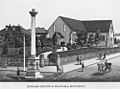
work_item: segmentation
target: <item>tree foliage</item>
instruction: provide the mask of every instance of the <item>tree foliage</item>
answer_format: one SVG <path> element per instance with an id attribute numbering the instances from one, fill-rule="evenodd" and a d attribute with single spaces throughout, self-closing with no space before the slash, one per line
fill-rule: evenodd
<path id="1" fill-rule="evenodd" d="M 53 46 L 57 46 L 57 41 L 58 37 L 57 39 L 57 33 L 54 33 L 53 38 L 52 36 Z"/>
<path id="2" fill-rule="evenodd" d="M 87 32 L 78 32 L 77 35 L 77 41 L 76 39 L 77 45 L 80 45 L 81 47 L 85 45 L 83 44 L 86 44 L 87 40 Z"/>
<path id="3" fill-rule="evenodd" d="M 4 39 L 3 43 L 5 44 L 2 44 L 3 50 L 3 54 L 7 54 L 8 52 L 8 48 L 19 48 L 23 47 L 24 37 L 25 35 L 25 41 L 26 39 L 25 43 L 26 41 L 26 46 L 30 46 L 30 42 L 31 38 L 30 40 L 30 35 L 22 33 L 20 30 L 21 29 L 15 28 L 17 29 L 13 29 L 10 25 L 9 28 L 6 30 L 4 30 L 5 35 L 4 33 L 3 37 L 4 35 Z"/>
<path id="4" fill-rule="evenodd" d="M 100 34 L 99 29 L 95 34 L 95 42 L 94 42 L 96 45 L 97 48 L 97 44 L 101 43 L 100 42 Z"/>
<path id="5" fill-rule="evenodd" d="M 88 38 L 88 44 L 91 48 L 94 43 L 94 35 L 92 34 L 90 34 Z"/>
<path id="6" fill-rule="evenodd" d="M 36 38 L 37 40 L 37 45 L 36 43 L 38 49 L 39 47 L 42 48 L 47 47 L 51 47 L 53 43 L 52 44 L 52 39 L 50 38 L 46 38 L 46 35 L 41 35 L 41 36 Z"/>

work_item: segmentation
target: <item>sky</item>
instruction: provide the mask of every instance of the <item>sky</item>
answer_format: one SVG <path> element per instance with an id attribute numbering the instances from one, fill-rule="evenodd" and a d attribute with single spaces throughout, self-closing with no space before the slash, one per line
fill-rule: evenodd
<path id="1" fill-rule="evenodd" d="M 29 29 L 31 24 L 31 17 L 29 13 L 29 10 L 30 12 L 32 8 L 35 8 L 38 13 L 36 17 L 36 27 L 43 27 L 47 29 L 49 28 L 51 24 L 55 21 L 58 16 L 62 16 L 76 19 L 81 20 L 112 20 L 115 33 L 120 33 L 120 8 L 120 0 L 0 0 L 0 29 L 2 29 L 7 25 L 11 24 L 12 25 L 18 25 L 18 24 L 27 29 Z"/>

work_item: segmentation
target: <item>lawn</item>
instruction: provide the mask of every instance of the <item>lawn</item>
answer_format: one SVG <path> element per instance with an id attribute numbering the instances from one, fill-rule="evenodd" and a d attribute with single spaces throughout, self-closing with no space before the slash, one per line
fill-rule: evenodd
<path id="1" fill-rule="evenodd" d="M 61 62 L 63 65 L 73 62 L 77 61 L 76 60 L 77 56 L 80 56 L 81 60 L 84 60 L 92 58 L 98 57 L 100 53 L 102 54 L 106 53 L 107 55 L 115 53 L 120 52 L 120 48 L 118 47 L 116 48 L 84 48 L 72 50 L 61 52 L 59 52 L 55 54 L 55 52 L 53 55 L 53 53 L 48 56 L 50 60 L 50 61 L 55 62 L 56 62 L 56 60 L 57 56 L 55 55 L 59 54 L 61 58 Z"/>

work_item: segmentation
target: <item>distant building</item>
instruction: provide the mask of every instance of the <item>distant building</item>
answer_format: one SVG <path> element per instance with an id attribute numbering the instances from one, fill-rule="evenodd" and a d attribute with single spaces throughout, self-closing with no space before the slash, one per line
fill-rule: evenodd
<path id="1" fill-rule="evenodd" d="M 47 35 L 47 31 L 44 27 L 40 28 L 42 27 L 37 27 L 36 30 L 36 37 L 40 37 L 44 35 L 46 36 Z M 29 32 L 31 32 L 31 29 L 28 29 Z"/>
<path id="2" fill-rule="evenodd" d="M 42 43 L 42 39 L 44 38 L 44 40 L 47 36 L 47 31 L 44 27 L 40 28 L 42 27 L 37 27 L 36 30 L 36 35 L 37 45 L 36 43 L 37 47 L 40 47 Z M 31 31 L 29 28 L 29 33 Z"/>
<path id="3" fill-rule="evenodd" d="M 47 30 L 44 28 L 37 27 L 36 30 L 36 36 L 39 37 L 43 36 L 44 34 L 46 37 L 47 33 Z"/>
<path id="4" fill-rule="evenodd" d="M 60 44 L 62 40 L 63 41 L 67 44 L 68 43 L 74 44 L 73 43 L 75 42 L 74 38 L 75 39 L 77 35 L 75 35 L 79 32 L 85 31 L 89 34 L 87 35 L 89 38 L 90 33 L 91 34 L 95 35 L 96 31 L 98 31 L 99 30 L 101 37 L 102 38 L 100 44 L 99 42 L 98 46 L 107 47 L 113 47 L 114 43 L 114 31 L 113 27 L 112 20 L 98 20 L 82 21 L 78 20 L 64 17 L 60 16 L 53 22 L 53 24 L 49 27 L 48 32 L 50 38 L 53 38 L 54 35 L 57 34 L 57 40 L 58 38 L 57 43 Z"/>
<path id="5" fill-rule="evenodd" d="M 42 47 L 43 39 L 44 41 L 47 35 L 47 30 L 44 28 L 37 27 L 36 30 L 37 43 L 37 47 Z"/>

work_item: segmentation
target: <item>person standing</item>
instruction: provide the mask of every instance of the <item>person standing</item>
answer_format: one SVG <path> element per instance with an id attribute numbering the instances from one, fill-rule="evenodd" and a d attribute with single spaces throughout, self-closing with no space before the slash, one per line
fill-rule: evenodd
<path id="1" fill-rule="evenodd" d="M 57 65 L 57 70 L 58 74 L 62 74 L 63 72 L 63 67 L 61 63 L 59 64 L 61 65 Z"/>
<path id="2" fill-rule="evenodd" d="M 61 62 L 61 59 L 59 53 L 57 56 L 57 65 L 59 66 Z"/>
<path id="3" fill-rule="evenodd" d="M 105 66 L 105 70 L 106 72 L 108 68 L 108 64 L 107 59 L 104 64 Z"/>
<path id="4" fill-rule="evenodd" d="M 106 59 L 106 53 L 104 53 L 104 59 Z"/>
<path id="5" fill-rule="evenodd" d="M 78 66 L 80 61 L 79 57 L 78 55 L 76 59 L 77 61 Z"/>
<path id="6" fill-rule="evenodd" d="M 57 65 L 57 72 L 59 73 L 60 72 L 61 62 L 60 55 L 58 53 L 57 58 L 57 63 L 56 61 Z"/>
<path id="7" fill-rule="evenodd" d="M 17 79 L 20 80 L 20 71 L 18 67 L 17 70 Z"/>
<path id="8" fill-rule="evenodd" d="M 82 63 L 81 56 L 79 56 L 79 63 L 81 66 Z"/>
<path id="9" fill-rule="evenodd" d="M 99 57 L 99 61 L 102 57 L 102 54 L 100 52 Z"/>
<path id="10" fill-rule="evenodd" d="M 82 64 L 81 68 L 81 72 L 83 72 L 84 68 L 84 62 L 82 62 L 81 66 Z"/>

